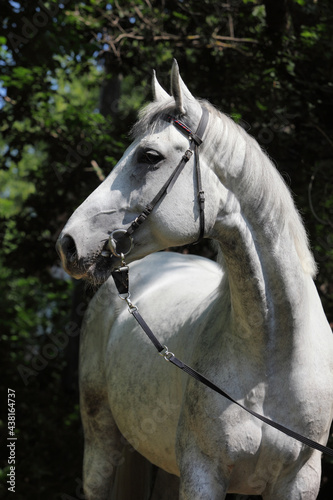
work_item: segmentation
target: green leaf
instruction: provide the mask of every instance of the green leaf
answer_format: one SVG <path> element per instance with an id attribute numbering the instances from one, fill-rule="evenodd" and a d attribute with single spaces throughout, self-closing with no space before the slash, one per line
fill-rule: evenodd
<path id="1" fill-rule="evenodd" d="M 188 21 L 188 16 L 185 15 L 185 14 L 175 11 L 172 12 L 173 16 L 184 21 Z"/>
<path id="2" fill-rule="evenodd" d="M 256 105 L 258 109 L 262 111 L 266 111 L 268 109 L 266 105 L 262 104 L 260 101 L 256 100 L 255 103 L 256 101 Z"/>

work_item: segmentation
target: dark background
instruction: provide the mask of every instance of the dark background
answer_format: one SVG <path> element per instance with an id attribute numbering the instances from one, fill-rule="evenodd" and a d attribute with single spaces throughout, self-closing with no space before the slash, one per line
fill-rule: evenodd
<path id="1" fill-rule="evenodd" d="M 1 407 L 0 436 L 1 444 L 0 495 L 7 496 L 7 388 L 16 390 L 16 493 L 11 497 L 21 500 L 81 498 L 82 431 L 79 417 L 77 379 L 77 348 L 82 314 L 93 291 L 69 279 L 61 272 L 54 246 L 59 232 L 74 209 L 101 181 L 113 167 L 130 141 L 128 133 L 136 118 L 138 109 L 151 98 L 150 82 L 153 68 L 157 69 L 159 80 L 168 89 L 172 58 L 177 57 L 183 78 L 194 95 L 208 99 L 249 131 L 274 160 L 292 191 L 306 224 L 319 269 L 316 283 L 329 321 L 333 323 L 333 161 L 333 3 L 329 0 L 260 0 L 122 1 L 13 1 L 1 2 L 0 53 L 0 153 L 1 159 L 0 182 L 0 235 Z M 319 499 L 331 499 L 333 491 L 333 460 L 323 457 L 323 482 Z M 207 255 L 208 248 L 202 244 L 192 250 Z"/>

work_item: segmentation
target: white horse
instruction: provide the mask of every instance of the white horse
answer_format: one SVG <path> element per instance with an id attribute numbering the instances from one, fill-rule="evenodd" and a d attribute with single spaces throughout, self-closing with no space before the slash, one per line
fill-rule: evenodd
<path id="1" fill-rule="evenodd" d="M 303 225 L 287 188 L 274 166 L 255 141 L 241 128 L 207 102 L 195 99 L 183 82 L 175 62 L 171 76 L 171 96 L 163 90 L 154 76 L 154 101 L 146 107 L 134 129 L 134 141 L 109 176 L 72 215 L 59 238 L 58 247 L 65 268 L 72 276 L 102 283 L 121 262 L 115 255 L 109 258 L 107 239 L 114 229 L 126 229 L 159 190 L 189 146 L 189 138 L 164 119 L 166 113 L 180 116 L 191 128 L 196 129 L 204 107 L 209 111 L 209 120 L 200 149 L 200 161 L 205 197 L 205 237 L 216 241 L 221 253 L 220 264 L 199 257 L 156 251 L 193 242 L 198 238 L 200 224 L 193 156 L 183 169 L 172 189 L 133 235 L 133 247 L 126 258 L 130 265 L 131 299 L 160 341 L 185 362 L 204 374 L 245 406 L 323 444 L 328 440 L 333 408 L 333 338 L 312 278 L 316 270 Z M 191 378 L 161 358 L 118 296 L 113 281 L 108 279 L 93 299 L 86 316 L 80 355 L 81 409 L 85 440 L 84 463 L 84 486 L 87 500 L 105 500 L 109 498 L 114 469 L 123 461 L 121 452 L 127 442 L 151 462 L 166 471 L 180 477 L 179 498 L 183 500 L 221 500 L 229 493 L 261 495 L 264 500 L 312 500 L 317 497 L 321 475 L 321 454 L 258 420 L 237 406 Z"/>

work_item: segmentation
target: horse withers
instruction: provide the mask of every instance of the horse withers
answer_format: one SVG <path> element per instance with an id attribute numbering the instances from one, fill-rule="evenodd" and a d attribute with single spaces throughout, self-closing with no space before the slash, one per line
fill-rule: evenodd
<path id="1" fill-rule="evenodd" d="M 321 453 L 267 425 L 237 406 L 181 372 L 161 358 L 118 296 L 111 274 L 126 258 L 130 271 L 131 299 L 162 344 L 184 361 L 216 383 L 246 407 L 322 444 L 327 442 L 333 413 L 333 338 L 313 281 L 316 269 L 304 228 L 289 191 L 275 168 L 253 138 L 231 120 L 208 103 L 194 98 L 179 75 L 178 65 L 174 63 L 171 75 L 171 96 L 153 78 L 154 101 L 145 108 L 133 130 L 133 142 L 109 176 L 74 213 L 61 233 L 57 244 L 64 268 L 73 276 L 103 284 L 90 303 L 81 340 L 80 367 L 81 412 L 85 439 L 84 462 L 84 490 L 88 500 L 107 500 L 110 496 L 114 472 L 123 461 L 122 449 L 131 446 L 152 463 L 179 478 L 179 500 L 224 499 L 227 493 L 262 496 L 264 500 L 312 500 L 317 497 L 321 475 Z M 168 248 L 193 243 L 201 232 L 219 246 L 218 264 L 199 257 L 158 251 Z M 148 204 L 152 210 L 130 236 L 129 229 Z M 208 119 L 200 138 L 195 136 L 204 111 Z M 174 179 L 169 183 L 185 152 L 188 157 Z M 115 230 L 125 238 L 111 245 Z M 197 195 L 198 190 L 205 193 L 203 226 L 203 205 Z M 165 196 L 155 198 L 166 183 Z M 182 131 L 175 121 L 186 124 Z"/>

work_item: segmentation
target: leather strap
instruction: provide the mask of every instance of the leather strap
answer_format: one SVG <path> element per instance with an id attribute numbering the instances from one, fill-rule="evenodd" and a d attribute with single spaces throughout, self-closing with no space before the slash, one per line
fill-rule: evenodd
<path id="1" fill-rule="evenodd" d="M 246 407 L 234 399 L 232 397 L 203 375 L 190 367 L 171 353 L 167 351 L 165 356 L 163 353 L 163 357 L 178 368 L 187 373 L 187 374 L 227 399 L 258 419 L 283 433 L 295 439 L 312 448 L 332 457 L 333 457 L 333 449 L 330 448 L 308 438 L 252 410 Z M 147 324 L 143 319 L 138 310 L 137 309 L 132 312 L 132 314 L 160 354 L 167 348 L 161 344 L 155 336 Z"/>
<path id="2" fill-rule="evenodd" d="M 126 300 L 129 306 L 129 311 L 149 338 L 159 353 L 168 361 L 195 379 L 224 397 L 258 419 L 276 429 L 308 446 L 328 455 L 333 457 L 333 449 L 320 444 L 246 407 L 237 401 L 211 381 L 201 374 L 180 360 L 164 346 L 158 340 L 135 306 L 129 301 L 129 295 L 128 266 L 124 265 L 112 272 L 120 297 Z M 151 202 L 147 205 L 143 211 L 132 223 L 122 237 L 131 235 L 148 217 L 158 202 L 160 202 L 171 190 L 184 167 L 194 152 L 197 181 L 198 197 L 200 212 L 200 231 L 199 240 L 204 236 L 205 228 L 204 207 L 205 199 L 202 187 L 198 147 L 202 144 L 202 140 L 209 118 L 209 111 L 203 108 L 200 122 L 195 133 L 185 124 L 179 120 L 171 116 L 163 117 L 168 121 L 172 122 L 181 132 L 189 135 L 190 141 L 190 147 L 185 153 L 174 171 Z"/>
<path id="3" fill-rule="evenodd" d="M 202 184 L 199 153 L 198 148 L 201 143 L 196 142 L 194 153 L 195 153 L 195 158 L 197 182 L 197 193 L 199 206 L 200 228 L 199 238 L 195 244 L 204 238 L 205 228 L 205 196 Z M 208 123 L 209 117 L 209 112 L 203 107 L 203 113 L 196 133 L 201 139 L 203 136 Z"/>
<path id="4" fill-rule="evenodd" d="M 206 108 L 202 108 L 202 115 L 197 129 L 195 133 L 185 124 L 176 118 L 169 115 L 164 115 L 163 119 L 174 124 L 178 130 L 188 135 L 190 140 L 190 144 L 189 148 L 182 157 L 176 168 L 151 202 L 147 204 L 145 208 L 142 212 L 130 225 L 123 237 L 132 235 L 148 217 L 158 203 L 163 200 L 166 195 L 170 192 L 183 169 L 191 157 L 194 152 L 195 156 L 195 160 L 197 181 L 198 196 L 200 215 L 200 231 L 199 240 L 203 238 L 205 230 L 204 207 L 204 201 L 205 201 L 201 178 L 198 147 L 203 143 L 203 136 L 207 126 L 209 118 L 209 112 Z"/>
<path id="5" fill-rule="evenodd" d="M 192 368 L 179 359 L 172 353 L 168 351 L 167 347 L 162 345 L 156 337 L 135 306 L 129 301 L 128 274 L 128 266 L 123 266 L 112 273 L 117 288 L 121 298 L 125 298 L 129 306 L 129 311 L 149 338 L 159 353 L 168 361 L 198 381 L 238 406 L 256 418 L 276 429 L 312 448 L 333 457 L 333 449 L 330 448 L 308 438 L 248 408 L 243 405 L 234 399 L 227 393 L 203 375 Z"/>

